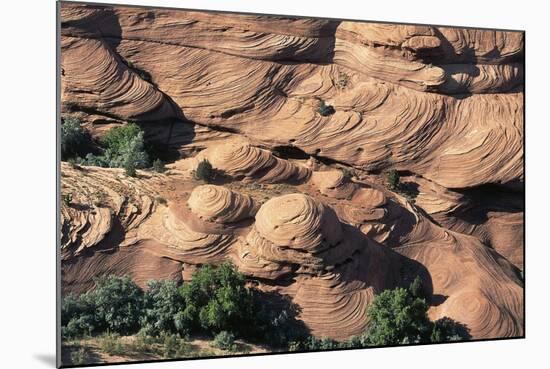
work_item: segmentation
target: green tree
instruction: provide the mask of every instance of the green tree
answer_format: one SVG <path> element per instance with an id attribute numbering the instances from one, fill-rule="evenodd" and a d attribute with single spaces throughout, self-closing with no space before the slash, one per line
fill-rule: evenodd
<path id="1" fill-rule="evenodd" d="M 176 333 L 185 336 L 188 332 L 188 322 L 182 320 L 180 314 L 185 308 L 184 301 L 179 292 L 176 282 L 171 280 L 161 280 L 157 281 L 150 281 L 144 294 L 144 309 L 140 321 L 142 332 L 150 336 L 160 336 L 161 334 Z"/>
<path id="2" fill-rule="evenodd" d="M 201 180 L 208 183 L 212 181 L 214 177 L 215 173 L 215 172 L 211 164 L 207 159 L 203 159 L 198 165 L 195 171 L 195 178 L 199 180 Z"/>
<path id="3" fill-rule="evenodd" d="M 416 298 L 412 296 L 406 289 L 401 288 L 397 288 L 392 290 L 385 290 L 374 299 L 368 309 L 369 321 L 367 331 L 367 343 L 370 345 L 378 346 L 428 342 L 430 337 L 432 325 L 427 316 L 428 306 L 424 299 Z"/>
<path id="4" fill-rule="evenodd" d="M 143 291 L 133 282 L 129 276 L 117 277 L 119 276 L 107 276 L 96 279 L 96 289 L 90 293 L 99 319 L 105 323 L 106 328 L 111 332 L 116 332 L 124 335 L 134 333 L 139 330 L 139 320 L 143 304 Z"/>
<path id="5" fill-rule="evenodd" d="M 400 178 L 399 173 L 395 170 L 390 170 L 386 175 L 386 181 L 389 189 L 394 190 L 394 191 L 399 189 L 400 185 Z"/>
<path id="6" fill-rule="evenodd" d="M 290 342 L 301 342 L 309 336 L 309 331 L 303 322 L 296 317 L 300 308 L 289 299 L 277 293 L 267 293 L 253 289 L 254 303 L 254 311 L 252 329 L 247 333 L 253 337 L 269 343 L 273 346 L 282 347 L 288 347 Z"/>
<path id="7" fill-rule="evenodd" d="M 252 308 L 253 304 L 252 293 L 245 286 L 245 280 L 243 275 L 237 272 L 231 263 L 226 262 L 218 266 L 204 265 L 194 273 L 191 281 L 180 288 L 180 292 L 184 300 L 185 304 L 181 319 L 185 321 L 194 323 L 196 328 L 202 328 L 209 331 L 218 332 L 225 330 L 237 333 L 243 332 L 246 326 L 251 324 L 250 318 L 253 314 Z"/>
<path id="8" fill-rule="evenodd" d="M 131 158 L 124 163 L 125 174 L 130 177 L 136 177 L 137 175 L 137 173 L 135 163 Z"/>
<path id="9" fill-rule="evenodd" d="M 63 298 L 61 305 L 61 309 L 62 337 L 71 338 L 79 337 L 96 333 L 104 329 L 105 325 L 101 320 L 96 313 L 94 302 L 89 293 L 78 296 L 71 294 Z"/>
<path id="10" fill-rule="evenodd" d="M 106 133 L 102 140 L 105 150 L 104 155 L 109 167 L 124 167 L 122 168 L 134 167 L 134 169 L 145 168 L 149 166 L 149 158 L 144 147 L 144 132 L 135 124 L 132 123 L 125 126 L 113 128 Z"/>
<path id="11" fill-rule="evenodd" d="M 105 148 L 110 149 L 116 152 L 120 152 L 124 150 L 124 146 L 136 137 L 143 133 L 137 124 L 133 123 L 129 123 L 129 124 L 122 126 L 112 128 L 106 132 L 104 136 L 101 139 L 101 143 Z"/>
<path id="12" fill-rule="evenodd" d="M 64 117 L 61 127 L 61 157 L 63 161 L 76 156 L 82 153 L 82 151 L 87 142 L 88 138 L 85 131 L 81 126 L 80 120 L 74 117 Z"/>
<path id="13" fill-rule="evenodd" d="M 412 283 L 410 285 L 408 289 L 413 298 L 422 298 L 428 301 L 429 295 L 428 291 L 424 284 L 422 279 L 420 276 L 416 276 Z"/>
<path id="14" fill-rule="evenodd" d="M 431 342 L 438 343 L 436 342 L 441 342 L 458 341 L 467 340 L 471 338 L 468 328 L 464 325 L 452 319 L 447 317 L 443 317 L 443 318 L 436 320 L 433 324 L 431 335 Z"/>

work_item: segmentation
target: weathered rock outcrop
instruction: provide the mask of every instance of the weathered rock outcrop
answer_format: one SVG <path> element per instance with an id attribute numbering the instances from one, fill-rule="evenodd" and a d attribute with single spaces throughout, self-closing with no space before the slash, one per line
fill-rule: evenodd
<path id="1" fill-rule="evenodd" d="M 345 339 L 363 332 L 368 322 L 367 307 L 376 294 L 387 288 L 406 286 L 419 274 L 430 291 L 430 318 L 437 319 L 446 316 L 465 324 L 474 338 L 510 337 L 523 335 L 523 285 L 517 268 L 523 268 L 523 117 L 524 41 L 522 32 L 369 23 L 121 7 L 62 4 L 61 17 L 62 114 L 77 116 L 94 139 L 115 125 L 137 122 L 155 146 L 184 154 L 163 175 L 143 169 L 136 178 L 125 177 L 122 170 L 61 165 L 63 290 L 79 292 L 92 288 L 91 277 L 105 273 L 128 274 L 142 286 L 150 279 L 188 280 L 196 266 L 230 259 L 259 289 L 274 290 L 291 298 L 300 308 L 300 317 L 314 335 Z M 219 174 L 210 185 L 197 181 L 192 174 L 202 160 L 208 160 Z M 392 191 L 385 184 L 384 171 L 391 168 L 401 173 L 401 184 Z M 323 104 L 333 106 L 328 114 L 320 109 Z"/>
<path id="2" fill-rule="evenodd" d="M 523 35 L 517 32 L 488 31 L 421 26 L 379 25 L 321 20 L 310 21 L 256 16 L 229 16 L 191 12 L 119 8 L 109 10 L 66 5 L 61 16 L 68 18 L 62 30 L 63 103 L 76 111 L 94 113 L 86 119 L 96 123 L 134 119 L 145 121 L 172 119 L 185 119 L 197 124 L 227 129 L 247 136 L 252 143 L 273 146 L 290 144 L 310 154 L 326 157 L 368 170 L 392 167 L 417 173 L 447 188 L 471 187 L 486 183 L 515 184 L 523 180 L 522 145 L 523 115 L 522 73 Z M 319 98 L 335 106 L 336 114 L 327 118 L 316 113 Z M 285 29 L 287 34 L 276 33 L 275 29 Z M 143 80 L 144 71 L 152 77 Z"/>

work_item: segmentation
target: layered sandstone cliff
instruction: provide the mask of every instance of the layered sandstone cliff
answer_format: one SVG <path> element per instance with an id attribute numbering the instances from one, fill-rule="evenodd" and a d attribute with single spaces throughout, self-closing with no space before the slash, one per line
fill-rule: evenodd
<path id="1" fill-rule="evenodd" d="M 140 170 L 137 178 L 126 178 L 122 170 L 62 165 L 62 192 L 72 194 L 72 204 L 62 204 L 63 290 L 79 292 L 91 288 L 91 277 L 103 273 L 129 274 L 140 284 L 159 278 L 188 279 L 197 265 L 230 260 L 262 289 L 273 289 L 288 296 L 302 308 L 300 317 L 315 335 L 344 339 L 362 332 L 368 321 L 366 308 L 377 292 L 405 284 L 419 274 L 431 290 L 431 319 L 447 316 L 467 325 L 474 338 L 508 337 L 523 335 L 523 284 L 517 273 L 523 266 L 523 64 L 524 46 L 523 33 L 442 27 L 362 23 L 342 21 L 64 4 L 61 11 L 61 83 L 62 113 L 79 117 L 95 139 L 112 127 L 132 121 L 144 128 L 147 140 L 183 154 L 164 175 Z M 193 169 L 205 158 L 225 176 L 219 183 L 204 185 L 193 179 Z M 407 192 L 391 191 L 384 184 L 384 170 L 397 169 Z M 332 106 L 335 113 L 321 116 L 318 109 L 322 103 Z"/>

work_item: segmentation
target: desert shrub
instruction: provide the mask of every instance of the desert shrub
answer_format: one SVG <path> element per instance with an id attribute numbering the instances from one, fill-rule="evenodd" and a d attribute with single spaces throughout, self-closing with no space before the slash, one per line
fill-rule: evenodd
<path id="1" fill-rule="evenodd" d="M 331 338 L 325 337 L 319 339 L 312 336 L 311 336 L 306 339 L 305 344 L 305 349 L 308 350 L 324 350 L 335 349 L 339 348 L 339 343 Z"/>
<path id="2" fill-rule="evenodd" d="M 386 182 L 389 189 L 394 190 L 398 190 L 400 186 L 400 177 L 397 171 L 395 170 L 391 170 L 386 173 Z"/>
<path id="3" fill-rule="evenodd" d="M 213 344 L 216 347 L 223 350 L 233 351 L 235 348 L 235 336 L 233 333 L 226 331 L 221 331 L 215 336 Z"/>
<path id="4" fill-rule="evenodd" d="M 348 168 L 342 168 L 342 172 L 345 178 L 350 179 L 356 176 L 356 173 L 354 169 Z"/>
<path id="5" fill-rule="evenodd" d="M 367 342 L 367 338 L 366 334 L 362 334 L 364 335 L 355 336 L 343 341 L 337 341 L 327 337 L 322 338 L 318 338 L 311 336 L 304 340 L 292 342 L 289 346 L 290 351 L 296 351 L 301 350 L 305 351 L 312 350 L 326 350 L 346 348 L 362 348 L 368 346 Z"/>
<path id="6" fill-rule="evenodd" d="M 458 341 L 467 340 L 471 338 L 469 330 L 466 326 L 447 317 L 443 317 L 443 318 L 436 320 L 433 324 L 430 340 L 435 343 L 440 342 Z"/>
<path id="7" fill-rule="evenodd" d="M 158 342 L 156 338 L 143 334 L 142 335 L 141 330 L 127 346 L 129 350 L 135 353 L 148 354 L 158 354 L 158 349 L 154 346 Z"/>
<path id="8" fill-rule="evenodd" d="M 71 157 L 66 160 L 70 167 L 74 169 L 78 169 L 78 163 L 76 158 L 75 157 Z"/>
<path id="9" fill-rule="evenodd" d="M 291 317 L 290 313 L 286 310 L 283 310 L 276 313 L 276 314 L 273 318 L 269 320 L 269 324 L 265 330 L 265 334 L 267 341 L 279 346 L 295 340 L 299 339 L 305 335 L 305 330 L 302 324 L 296 321 L 295 317 Z"/>
<path id="10" fill-rule="evenodd" d="M 343 88 L 347 86 L 349 81 L 349 76 L 346 74 L 342 72 L 341 71 L 338 75 L 337 83 L 339 87 Z"/>
<path id="11" fill-rule="evenodd" d="M 160 280 L 158 281 L 149 281 L 147 289 L 144 294 L 144 309 L 140 320 L 140 324 L 144 332 L 151 336 L 158 336 L 162 334 L 176 333 L 184 335 L 188 333 L 187 321 L 180 319 L 180 312 L 185 309 L 184 301 L 179 292 L 176 282 L 171 280 Z"/>
<path id="12" fill-rule="evenodd" d="M 88 359 L 87 353 L 85 348 L 84 347 L 80 347 L 74 351 L 72 351 L 70 355 L 71 363 L 74 365 L 83 365 L 87 363 Z"/>
<path id="13" fill-rule="evenodd" d="M 178 348 L 178 339 L 176 335 L 166 335 L 164 341 L 164 357 L 167 358 L 171 358 L 175 357 L 176 352 Z"/>
<path id="14" fill-rule="evenodd" d="M 167 200 L 164 197 L 158 196 L 156 198 L 155 196 L 155 201 L 159 204 L 165 205 L 167 204 Z"/>
<path id="15" fill-rule="evenodd" d="M 74 117 L 64 117 L 61 127 L 61 156 L 62 160 L 66 160 L 72 157 L 78 156 L 82 151 L 87 142 L 88 138 L 87 134 L 81 126 L 80 120 Z"/>
<path id="16" fill-rule="evenodd" d="M 68 193 L 69 194 L 64 194 L 62 197 L 63 202 L 66 206 L 70 206 L 72 202 L 72 194 Z"/>
<path id="17" fill-rule="evenodd" d="M 374 299 L 368 309 L 369 322 L 367 330 L 367 343 L 370 345 L 378 346 L 429 342 L 432 325 L 427 316 L 428 306 L 424 299 L 413 297 L 405 288 L 397 288 L 392 290 L 385 290 Z"/>
<path id="18" fill-rule="evenodd" d="M 349 339 L 345 341 L 340 343 L 340 347 L 343 348 L 362 348 L 368 346 L 367 341 L 367 334 L 362 334 L 364 335 L 354 336 Z"/>
<path id="19" fill-rule="evenodd" d="M 288 347 L 290 351 L 301 351 L 324 350 L 330 350 L 344 348 L 351 348 L 364 347 L 366 346 L 365 337 L 363 336 L 357 336 L 353 337 L 348 340 L 340 342 L 330 338 L 326 337 L 321 338 L 317 338 L 313 336 L 309 336 L 304 339 L 290 342 Z"/>
<path id="20" fill-rule="evenodd" d="M 115 333 L 108 333 L 101 337 L 99 341 L 99 345 L 102 351 L 110 355 L 120 355 L 124 354 L 125 350 L 124 346 L 121 341 L 119 335 Z"/>
<path id="21" fill-rule="evenodd" d="M 215 172 L 210 162 L 206 159 L 203 159 L 198 165 L 194 173 L 195 177 L 197 180 L 201 180 L 208 183 L 212 181 L 214 178 Z"/>
<path id="22" fill-rule="evenodd" d="M 328 116 L 335 113 L 335 109 L 332 106 L 328 105 L 323 101 L 321 101 L 317 111 L 320 115 L 324 116 Z"/>
<path id="23" fill-rule="evenodd" d="M 87 153 L 87 154 L 84 159 L 81 160 L 79 164 L 84 165 L 91 166 L 106 167 L 104 168 L 109 167 L 109 163 L 106 157 L 105 157 L 101 155 L 95 155 L 92 153 Z"/>
<path id="24" fill-rule="evenodd" d="M 131 159 L 130 159 L 124 163 L 123 167 L 125 171 L 125 174 L 130 177 L 136 177 L 137 173 L 136 170 L 135 162 Z"/>
<path id="25" fill-rule="evenodd" d="M 152 167 L 154 171 L 159 173 L 163 173 L 166 169 L 162 160 L 158 159 L 155 159 L 153 162 Z"/>
<path id="26" fill-rule="evenodd" d="M 187 347 L 187 343 L 185 342 L 175 334 L 165 335 L 163 345 L 163 354 L 164 358 L 181 358 L 187 356 L 189 352 L 189 348 Z"/>
<path id="27" fill-rule="evenodd" d="M 243 327 L 251 324 L 250 319 L 253 304 L 252 294 L 245 286 L 245 280 L 243 275 L 237 271 L 231 263 L 226 262 L 218 266 L 204 265 L 194 273 L 191 281 L 180 288 L 180 292 L 186 305 L 179 318 L 183 322 L 188 323 L 195 328 L 200 328 L 214 332 L 220 332 L 224 330 L 239 333 L 243 331 Z"/>

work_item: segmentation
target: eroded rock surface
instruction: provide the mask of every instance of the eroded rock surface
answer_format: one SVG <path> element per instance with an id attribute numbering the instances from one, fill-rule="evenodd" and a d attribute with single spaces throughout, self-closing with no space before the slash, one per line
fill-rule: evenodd
<path id="1" fill-rule="evenodd" d="M 188 280 L 198 265 L 231 260 L 258 288 L 283 293 L 301 308 L 299 316 L 314 335 L 345 339 L 363 332 L 368 321 L 367 307 L 376 294 L 388 288 L 407 285 L 419 274 L 430 291 L 430 316 L 433 320 L 446 316 L 465 324 L 474 338 L 510 337 L 523 335 L 523 283 L 518 275 L 523 266 L 523 79 L 524 33 L 426 26 L 374 24 L 342 21 L 63 4 L 61 14 L 62 113 L 80 118 L 85 129 L 96 139 L 113 126 L 135 121 L 145 131 L 147 140 L 162 148 L 182 154 L 164 175 L 141 169 L 136 178 L 127 178 L 122 170 L 61 164 L 62 202 L 61 206 L 63 291 L 82 292 L 92 287 L 91 278 L 104 273 L 129 274 L 142 286 L 150 279 Z M 219 174 L 208 185 L 193 178 L 198 164 L 206 158 Z M 385 183 L 385 170 L 396 169 L 401 175 L 401 185 L 391 191 Z M 321 115 L 323 103 L 334 110 Z"/>

